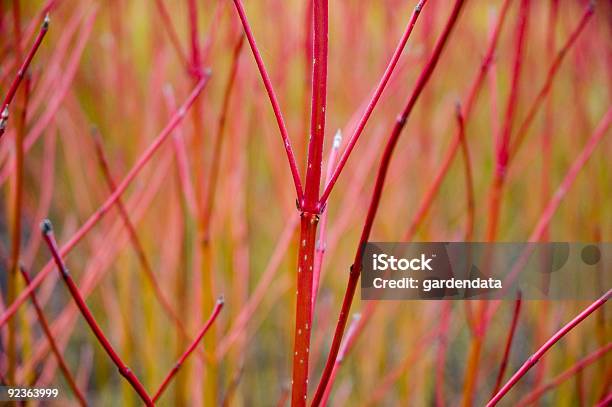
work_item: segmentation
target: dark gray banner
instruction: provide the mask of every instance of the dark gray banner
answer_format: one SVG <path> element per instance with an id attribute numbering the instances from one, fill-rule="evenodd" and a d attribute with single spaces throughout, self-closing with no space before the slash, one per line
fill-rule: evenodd
<path id="1" fill-rule="evenodd" d="M 465 300 L 472 299 L 514 299 L 520 291 L 524 300 L 596 300 L 612 287 L 612 243 L 571 242 L 529 243 L 490 243 L 442 242 L 412 243 L 379 243 L 373 242 L 366 245 L 362 262 L 361 294 L 362 300 L 426 300 L 449 299 Z"/>

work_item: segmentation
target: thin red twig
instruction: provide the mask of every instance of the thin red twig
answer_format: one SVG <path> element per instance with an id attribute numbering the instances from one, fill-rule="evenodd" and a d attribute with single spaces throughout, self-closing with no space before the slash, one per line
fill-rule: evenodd
<path id="1" fill-rule="evenodd" d="M 612 342 L 611 342 L 601 347 L 577 362 L 572 366 L 552 379 L 550 382 L 533 390 L 517 403 L 518 406 L 526 406 L 536 401 L 545 393 L 553 389 L 566 380 L 579 373 L 588 366 L 599 359 L 610 351 L 612 350 Z"/>
<path id="2" fill-rule="evenodd" d="M 353 264 L 350 269 L 349 279 L 332 343 L 323 373 L 315 394 L 312 405 L 318 407 L 324 393 L 339 350 L 351 305 L 359 278 L 361 269 L 361 261 L 365 244 L 369 237 L 381 197 L 386 176 L 396 144 L 410 114 L 418 98 L 438 63 L 439 59 L 464 4 L 464 0 L 456 0 L 453 9 L 429 59 L 422 71 L 416 83 L 408 102 L 396 121 L 382 156 L 370 202 L 368 211 Z"/>
<path id="3" fill-rule="evenodd" d="M 233 0 L 238 13 L 261 76 L 272 106 L 281 135 L 287 155 L 296 191 L 298 202 L 301 206 L 304 197 L 304 193 L 299 173 L 295 159 L 295 156 L 291 146 L 288 133 L 276 95 L 273 88 L 262 58 L 256 43 L 243 6 L 241 0 Z"/>
<path id="4" fill-rule="evenodd" d="M 612 294 L 612 289 L 611 289 L 581 312 L 573 319 L 558 331 L 549 339 L 531 356 L 527 360 L 511 378 L 495 395 L 487 404 L 487 407 L 494 407 L 526 373 L 543 357 L 545 353 L 569 332 L 581 322 L 590 315 L 606 303 Z"/>
<path id="5" fill-rule="evenodd" d="M 513 142 L 510 147 L 510 156 L 514 157 L 516 153 L 522 144 L 529 129 L 537 113 L 543 102 L 552 89 L 552 83 L 566 55 L 588 23 L 594 12 L 594 2 L 589 2 L 577 26 L 568 38 L 562 47 L 557 53 L 555 58 L 548 70 L 545 82 L 528 110 L 526 117 L 520 125 Z"/>
<path id="6" fill-rule="evenodd" d="M 9 115 L 9 106 L 15 95 L 19 86 L 23 79 L 34 56 L 38 50 L 49 28 L 49 18 L 47 14 L 44 19 L 39 32 L 33 44 L 18 71 L 16 76 L 11 84 L 0 109 L 0 138 L 4 134 Z"/>
<path id="7" fill-rule="evenodd" d="M 204 88 L 208 81 L 210 74 L 204 77 L 195 87 L 183 105 L 173 114 L 168 123 L 149 147 L 143 153 L 125 177 L 119 184 L 116 189 L 96 211 L 87 220 L 60 250 L 61 256 L 66 256 L 75 246 L 103 217 L 125 191 L 131 183 L 167 138 L 176 128 L 182 121 L 187 111 Z M 15 313 L 19 307 L 27 299 L 31 292 L 39 286 L 42 282 L 53 270 L 53 262 L 49 262 L 44 267 L 21 293 L 13 303 L 7 307 L 0 317 L 0 327 L 2 327 Z"/>
<path id="8" fill-rule="evenodd" d="M 173 378 L 177 373 L 186 360 L 198 345 L 206 333 L 215 321 L 220 312 L 223 307 L 224 303 L 223 297 L 220 297 L 217 301 L 209 318 L 196 337 L 187 349 L 178 360 L 174 366 L 169 372 L 156 392 L 152 400 L 155 402 L 159 399 Z"/>
<path id="9" fill-rule="evenodd" d="M 63 261 L 56 242 L 53 232 L 52 223 L 48 220 L 44 220 L 41 224 L 41 229 L 44 239 L 47 244 L 55 262 L 58 270 L 77 306 L 101 345 L 117 367 L 121 375 L 127 380 L 147 406 L 154 406 L 153 402 L 145 389 L 133 372 L 127 367 L 116 352 L 96 321 L 81 295 L 78 288 L 69 273 Z"/>
<path id="10" fill-rule="evenodd" d="M 522 301 L 522 297 L 520 291 L 516 299 L 510 327 L 507 338 L 501 363 L 499 369 L 494 389 L 492 393 L 494 395 L 498 391 L 501 386 L 504 374 L 506 370 L 509 358 L 511 348 L 516 330 L 518 320 L 520 312 Z"/>
<path id="11" fill-rule="evenodd" d="M 378 84 L 365 110 L 348 142 L 346 147 L 341 156 L 337 166 L 328 182 L 326 182 L 325 189 L 319 201 L 319 206 L 325 206 L 328 198 L 356 143 L 364 129 L 387 84 L 396 66 L 421 12 L 427 0 L 419 0 L 411 16 L 407 26 Z"/>

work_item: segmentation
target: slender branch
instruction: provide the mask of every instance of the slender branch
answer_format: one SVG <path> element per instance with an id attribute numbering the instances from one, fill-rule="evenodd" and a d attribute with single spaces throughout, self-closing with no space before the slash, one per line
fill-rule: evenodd
<path id="1" fill-rule="evenodd" d="M 320 217 L 320 222 L 319 233 L 316 245 L 313 277 L 312 294 L 312 313 L 314 314 L 322 266 L 324 256 L 326 249 L 326 230 L 328 215 L 327 207 L 326 209 L 325 207 Z M 325 182 L 328 183 L 331 177 L 334 166 L 335 166 L 337 154 L 342 140 L 342 134 L 341 130 L 338 130 L 334 138 L 327 162 L 326 167 L 327 165 Z"/>
<path id="2" fill-rule="evenodd" d="M 568 38 L 562 47 L 557 53 L 555 58 L 548 70 L 545 82 L 531 105 L 525 118 L 517 131 L 514 141 L 510 147 L 510 156 L 514 157 L 516 153 L 522 144 L 529 129 L 536 115 L 552 88 L 552 83 L 564 59 L 568 52 L 572 47 L 594 13 L 594 2 L 589 2 L 577 26 Z"/>
<path id="3" fill-rule="evenodd" d="M 303 201 L 297 203 L 301 211 L 301 222 L 298 258 L 296 301 L 296 313 L 294 335 L 292 386 L 292 407 L 305 406 L 307 401 L 312 317 L 312 300 L 317 228 L 321 209 L 318 205 L 321 179 L 323 142 L 324 142 L 327 95 L 328 69 L 328 0 L 313 0 L 313 35 L 311 117 L 304 196 Z"/>
<path id="4" fill-rule="evenodd" d="M 156 7 L 162 19 L 164 27 L 177 54 L 182 61 L 186 65 L 184 66 L 189 66 L 189 60 L 186 53 L 183 49 L 169 14 L 167 9 L 164 4 L 163 0 L 155 0 Z"/>
<path id="5" fill-rule="evenodd" d="M 515 46 L 510 91 L 508 98 L 504 119 L 500 133 L 495 143 L 495 156 L 496 164 L 495 168 L 489 196 L 489 209 L 487 231 L 487 241 L 494 241 L 497 235 L 501 205 L 502 191 L 505 182 L 509 156 L 510 137 L 512 132 L 519 95 L 520 82 L 525 50 L 525 41 L 527 30 L 530 4 L 529 0 L 521 0 L 516 30 Z"/>
<path id="6" fill-rule="evenodd" d="M 522 298 L 520 290 L 515 301 L 515 305 L 511 322 L 510 328 L 508 333 L 506 342 L 502 359 L 497 377 L 495 386 L 493 391 L 493 395 L 498 391 L 501 386 L 502 382 L 507 366 L 509 358 L 511 348 L 515 334 L 518 320 L 521 308 Z"/>
<path id="7" fill-rule="evenodd" d="M 298 202 L 301 206 L 304 197 L 304 193 L 293 150 L 292 150 L 287 130 L 278 101 L 262 58 L 256 43 L 243 6 L 241 0 L 233 0 L 241 21 L 250 46 L 272 106 L 285 148 L 290 167 L 297 196 Z"/>
<path id="8" fill-rule="evenodd" d="M 425 218 L 451 166 L 453 160 L 460 147 L 461 140 L 462 139 L 458 128 L 452 139 L 450 148 L 444 157 L 441 165 L 412 218 L 408 228 L 403 237 L 404 241 L 411 241 L 416 233 L 418 227 Z M 495 51 L 497 46 L 499 37 L 508 13 L 508 10 L 512 0 L 505 0 L 502 7 L 488 42 L 487 51 L 484 56 L 476 76 L 469 89 L 465 102 L 462 106 L 463 110 L 462 113 L 465 123 L 468 120 L 487 74 L 493 64 Z"/>
<path id="9" fill-rule="evenodd" d="M 419 0 L 413 11 L 407 26 L 399 41 L 399 42 L 373 94 L 371 99 L 348 142 L 346 147 L 341 156 L 338 164 L 333 173 L 330 180 L 326 182 L 325 189 L 319 201 L 319 206 L 325 206 L 329 196 L 352 151 L 367 123 L 385 88 L 396 66 L 421 12 L 428 0 Z"/>
<path id="10" fill-rule="evenodd" d="M 153 142 L 143 153 L 125 177 L 119 184 L 116 189 L 106 200 L 85 222 L 79 229 L 60 250 L 61 256 L 66 256 L 74 247 L 104 216 L 114 205 L 117 200 L 125 191 L 142 169 L 150 160 L 163 143 L 182 121 L 187 111 L 204 88 L 211 74 L 209 73 L 196 85 L 192 92 L 184 103 L 173 115 L 166 126 L 159 134 Z M 53 262 L 49 262 L 43 268 L 17 298 L 0 316 L 0 327 L 2 327 L 15 313 L 19 307 L 28 297 L 32 290 L 36 289 L 42 282 L 53 270 Z"/>
<path id="11" fill-rule="evenodd" d="M 202 62 L 201 57 L 201 49 L 199 41 L 198 28 L 198 17 L 196 0 L 188 0 L 189 24 L 190 31 L 191 51 L 191 60 L 190 62 L 192 74 L 199 80 L 201 76 L 201 66 Z"/>
<path id="12" fill-rule="evenodd" d="M 76 304 L 85 319 L 96 337 L 104 349 L 118 369 L 121 375 L 127 380 L 147 406 L 152 406 L 154 405 L 145 389 L 133 372 L 127 367 L 116 352 L 96 321 L 81 295 L 77 286 L 68 271 L 63 261 L 54 236 L 51 222 L 45 219 L 41 224 L 41 229 L 43 237 L 53 257 L 59 272 Z"/>
<path id="13" fill-rule="evenodd" d="M 172 305 L 163 292 L 154 273 L 150 262 L 145 253 L 144 248 L 139 238 L 135 226 L 131 220 L 128 212 L 121 198 L 118 198 L 116 202 L 117 207 L 120 216 L 128 233 L 129 238 L 136 253 L 137 258 L 150 284 L 158 301 L 171 321 L 174 323 L 183 337 L 188 338 L 189 336 L 185 327 L 182 321 Z M 92 132 L 96 154 L 106 183 L 111 194 L 117 189 L 115 181 L 111 173 L 108 161 L 104 152 L 99 132 L 95 127 Z"/>
<path id="14" fill-rule="evenodd" d="M 240 37 L 236 43 L 233 50 L 231 66 L 229 72 L 228 81 L 224 90 L 222 105 L 218 121 L 217 131 L 215 137 L 213 145 L 212 160 L 205 196 L 205 200 L 202 215 L 204 225 L 203 229 L 206 234 L 210 233 L 209 225 L 215 201 L 215 197 L 221 161 L 221 153 L 227 119 L 227 114 L 229 109 L 231 97 L 235 86 L 241 52 L 244 42 L 244 36 L 240 34 Z M 209 239 L 209 236 L 204 236 L 205 241 Z"/>
<path id="15" fill-rule="evenodd" d="M 518 406 L 526 406 L 536 401 L 545 393 L 553 389 L 568 379 L 580 372 L 592 363 L 598 360 L 612 350 L 612 342 L 608 343 L 577 362 L 572 366 L 552 379 L 550 382 L 533 390 L 517 403 Z"/>
<path id="16" fill-rule="evenodd" d="M 612 107 L 610 107 L 599 123 L 583 149 L 579 154 L 566 174 L 564 178 L 539 218 L 533 230 L 528 239 L 528 242 L 538 242 L 542 237 L 544 232 L 550 223 L 553 216 L 574 182 L 580 172 L 584 167 L 592 155 L 596 147 L 606 134 L 612 123 Z M 517 277 L 524 267 L 533 252 L 533 245 L 527 245 L 525 249 L 518 258 L 503 282 L 504 287 L 510 285 Z M 491 320 L 496 311 L 499 306 L 500 302 L 496 302 L 488 309 L 487 320 Z"/>
<path id="17" fill-rule="evenodd" d="M 328 0 L 313 0 L 313 13 L 314 27 L 313 40 L 314 44 L 313 53 L 311 112 L 310 136 L 308 148 L 307 164 L 304 197 L 303 210 L 310 213 L 321 213 L 318 205 L 320 189 L 323 145 L 325 130 L 327 96 L 328 39 Z"/>
<path id="18" fill-rule="evenodd" d="M 361 314 L 355 313 L 353 317 L 339 351 L 337 356 L 326 388 L 321 401 L 321 405 L 326 406 L 336 377 L 337 372 L 345 357 L 347 352 L 352 346 L 356 337 L 356 333 L 361 319 Z"/>
<path id="19" fill-rule="evenodd" d="M 70 371 L 64 358 L 60 351 L 58 346 L 53 336 L 48 323 L 34 291 L 32 291 L 30 297 L 36 313 L 39 322 L 46 338 L 66 381 L 71 389 L 73 393 L 78 400 L 80 405 L 87 406 L 87 402 L 86 399 L 78 387 L 74 378 Z M 24 267 L 20 267 L 20 271 L 27 286 L 30 284 L 31 280 L 27 271 Z"/>
<path id="20" fill-rule="evenodd" d="M 7 120 L 8 122 L 9 106 L 13 99 L 19 86 L 23 79 L 35 54 L 38 50 L 49 28 L 49 17 L 46 15 L 42 24 L 39 32 L 33 44 L 18 71 L 16 76 L 11 84 L 0 109 L 0 139 L 5 131 Z"/>
<path id="21" fill-rule="evenodd" d="M 353 264 L 350 269 L 349 279 L 331 347 L 322 376 L 316 391 L 312 405 L 318 407 L 324 393 L 339 350 L 344 330 L 361 271 L 361 263 L 364 247 L 369 237 L 377 211 L 384 185 L 385 179 L 396 144 L 410 114 L 418 98 L 438 63 L 440 56 L 455 25 L 460 12 L 464 4 L 464 0 L 456 0 L 452 11 L 428 61 L 421 73 L 402 113 L 398 116 L 382 156 L 370 202 L 368 211 Z"/>
<path id="22" fill-rule="evenodd" d="M 527 360 L 511 378 L 491 399 L 486 406 L 491 407 L 495 406 L 526 373 L 543 357 L 545 353 L 569 332 L 590 315 L 606 303 L 612 294 L 612 288 L 581 312 L 573 319 L 558 331 L 549 339 L 531 356 Z"/>
<path id="23" fill-rule="evenodd" d="M 474 221 L 475 203 L 472 168 L 469 150 L 465 133 L 465 122 L 462 110 L 461 105 L 457 103 L 456 110 L 456 117 L 458 125 L 462 150 L 466 183 L 466 193 L 467 209 L 468 215 L 466 225 L 466 230 L 464 238 L 466 242 L 472 240 L 474 225 Z"/>
<path id="24" fill-rule="evenodd" d="M 215 321 L 220 312 L 223 307 L 224 303 L 223 297 L 219 297 L 209 318 L 196 337 L 187 349 L 178 360 L 173 368 L 169 372 L 156 392 L 153 398 L 153 402 L 157 402 L 165 390 L 186 360 L 198 345 L 206 333 Z"/>

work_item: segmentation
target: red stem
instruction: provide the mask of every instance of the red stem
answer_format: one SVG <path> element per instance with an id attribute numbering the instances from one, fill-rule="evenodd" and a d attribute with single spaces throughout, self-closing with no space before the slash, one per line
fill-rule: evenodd
<path id="1" fill-rule="evenodd" d="M 128 211 L 121 198 L 118 198 L 116 204 L 121 218 L 128 233 L 129 238 L 136 253 L 139 262 L 154 292 L 155 296 L 169 318 L 175 324 L 178 329 L 180 334 L 185 338 L 189 338 L 186 328 L 176 312 L 170 301 L 166 297 L 154 273 L 150 262 L 145 253 L 144 248 L 139 238 L 135 226 L 131 220 Z M 102 144 L 98 130 L 92 130 L 94 142 L 95 150 L 104 178 L 111 193 L 116 190 L 116 184 L 111 172 Z"/>
<path id="2" fill-rule="evenodd" d="M 196 0 L 188 0 L 189 24 L 190 29 L 191 51 L 191 69 L 192 73 L 198 81 L 201 77 L 201 53 L 198 35 L 198 18 L 197 11 Z"/>
<path id="3" fill-rule="evenodd" d="M 84 396 L 78 387 L 74 378 L 70 371 L 64 358 L 60 351 L 58 346 L 53 336 L 50 328 L 34 291 L 30 296 L 33 305 L 38 319 L 44 334 L 63 374 L 69 386 L 78 400 L 80 405 L 87 406 L 87 402 Z M 21 273 L 27 286 L 31 280 L 28 273 L 24 267 L 20 267 Z"/>
<path id="4" fill-rule="evenodd" d="M 328 400 L 339 368 L 343 361 L 346 354 L 351 347 L 354 342 L 355 335 L 360 322 L 361 316 L 360 314 L 354 314 L 350 325 L 341 347 L 336 358 L 332 372 L 330 376 L 329 382 L 325 390 L 323 397 L 320 404 L 324 406 L 328 405 Z"/>
<path id="5" fill-rule="evenodd" d="M 181 45 L 181 44 L 171 19 L 167 9 L 164 4 L 162 0 L 155 0 L 156 5 L 162 19 L 165 29 L 176 52 L 185 65 L 189 67 L 189 61 L 187 56 Z"/>
<path id="6" fill-rule="evenodd" d="M 220 312 L 223 307 L 224 303 L 223 297 L 220 297 L 217 301 L 209 318 L 196 337 L 187 349 L 178 360 L 173 368 L 169 372 L 158 389 L 153 398 L 153 402 L 157 402 L 173 378 L 177 373 L 186 360 L 195 349 L 203 338 L 206 333 L 215 321 Z"/>
<path id="7" fill-rule="evenodd" d="M 43 237 L 48 246 L 50 251 L 57 266 L 58 270 L 77 306 L 101 345 L 117 367 L 121 375 L 127 380 L 147 406 L 152 406 L 154 405 L 145 389 L 133 372 L 126 366 L 116 352 L 96 321 L 81 295 L 78 288 L 69 273 L 63 261 L 54 236 L 51 222 L 45 219 L 41 224 L 41 229 Z"/>
<path id="8" fill-rule="evenodd" d="M 496 163 L 489 198 L 489 211 L 486 241 L 494 241 L 497 235 L 501 205 L 502 191 L 506 176 L 507 167 L 509 158 L 509 149 L 510 141 L 519 94 L 520 81 L 524 55 L 525 42 L 530 4 L 529 0 L 521 0 L 516 31 L 515 48 L 511 84 L 504 119 L 502 126 L 501 132 L 495 143 L 496 155 Z"/>
<path id="9" fill-rule="evenodd" d="M 522 302 L 522 297 L 520 291 L 519 292 L 516 300 L 511 323 L 506 342 L 502 359 L 497 377 L 495 386 L 493 391 L 493 395 L 497 393 L 497 392 L 501 386 L 504 374 L 507 367 L 508 362 L 511 348 L 515 333 Z"/>
<path id="10" fill-rule="evenodd" d="M 606 303 L 612 294 L 612 289 L 607 291 L 604 295 L 581 312 L 573 319 L 557 332 L 549 339 L 532 355 L 500 390 L 495 395 L 487 404 L 487 407 L 494 407 L 522 377 L 542 358 L 545 353 L 570 331 L 586 318 Z"/>
<path id="11" fill-rule="evenodd" d="M 418 98 L 434 70 L 464 4 L 464 0 L 456 0 L 452 11 L 442 33 L 439 38 L 429 59 L 422 71 L 404 109 L 396 121 L 383 154 L 376 178 L 374 190 L 372 194 L 367 215 L 353 264 L 350 269 L 349 279 L 331 347 L 322 376 L 316 391 L 312 404 L 314 406 L 319 406 L 324 393 L 339 350 L 350 309 L 361 271 L 361 261 L 365 244 L 369 237 L 380 200 L 387 172 L 395 146 L 410 114 Z"/>
<path id="12" fill-rule="evenodd" d="M 0 139 L 5 131 L 9 113 L 9 106 L 13 99 L 19 86 L 23 79 L 33 58 L 40 46 L 48 30 L 49 24 L 49 18 L 47 14 L 42 24 L 39 32 L 32 46 L 18 71 L 16 76 L 11 84 L 0 109 Z"/>
<path id="13" fill-rule="evenodd" d="M 520 406 L 526 406 L 536 401 L 545 393 L 553 389 L 571 377 L 579 373 L 590 364 L 596 361 L 607 353 L 612 350 L 612 342 L 610 342 L 580 360 L 563 372 L 555 377 L 548 383 L 535 389 L 524 397 L 518 404 Z"/>
<path id="14" fill-rule="evenodd" d="M 439 189 L 449 170 L 454 157 L 459 149 L 461 141 L 461 135 L 458 128 L 454 136 L 449 150 L 445 156 L 440 167 L 423 198 L 410 223 L 409 227 L 404 235 L 403 240 L 408 241 L 412 240 L 418 227 L 427 214 Z M 471 114 L 473 106 L 480 91 L 485 78 L 493 62 L 494 54 L 503 25 L 505 21 L 511 0 L 506 0 L 503 4 L 495 26 L 489 39 L 487 50 L 479 69 L 477 75 L 471 85 L 462 111 L 464 122 L 466 122 Z"/>
<path id="15" fill-rule="evenodd" d="M 60 250 L 61 256 L 66 256 L 85 235 L 97 224 L 116 202 L 167 138 L 176 128 L 182 121 L 187 111 L 204 88 L 208 81 L 210 75 L 206 75 L 195 87 L 192 92 L 184 103 L 173 115 L 166 126 L 160 133 L 150 146 L 144 152 L 125 177 L 119 184 L 117 188 L 107 199 L 87 220 L 81 227 Z M 0 327 L 4 326 L 28 297 L 32 291 L 38 287 L 42 282 L 53 270 L 53 262 L 49 262 L 44 267 L 21 293 L 15 301 L 4 311 L 0 317 Z"/>
<path id="16" fill-rule="evenodd" d="M 458 124 L 460 138 L 464 164 L 464 169 L 466 181 L 466 191 L 467 211 L 468 215 L 466 224 L 465 241 L 471 241 L 473 234 L 475 204 L 473 180 L 471 161 L 465 131 L 465 122 L 460 104 L 457 104 L 456 109 L 456 116 Z"/>
<path id="17" fill-rule="evenodd" d="M 347 144 L 347 145 L 331 178 L 326 184 L 325 189 L 320 199 L 320 205 L 325 206 L 329 196 L 355 145 L 366 125 L 386 86 L 396 66 L 421 12 L 427 0 L 420 0 L 415 7 L 407 26 L 378 84 L 373 95 Z"/>
<path id="18" fill-rule="evenodd" d="M 301 205 L 304 195 L 302 185 L 293 150 L 292 150 L 287 130 L 278 101 L 262 58 L 256 43 L 243 6 L 241 0 L 233 0 L 246 35 L 265 87 L 273 109 L 285 148 L 296 191 L 298 202 Z"/>
<path id="19" fill-rule="evenodd" d="M 594 12 L 594 3 L 590 2 L 587 6 L 580 21 L 575 29 L 570 35 L 565 43 L 557 53 L 555 58 L 548 70 L 545 82 L 529 109 L 525 119 L 521 124 L 516 134 L 514 142 L 510 145 L 510 156 L 514 157 L 522 144 L 529 129 L 539 109 L 551 90 L 553 80 L 570 48 L 573 46 L 580 34 L 584 29 Z"/>

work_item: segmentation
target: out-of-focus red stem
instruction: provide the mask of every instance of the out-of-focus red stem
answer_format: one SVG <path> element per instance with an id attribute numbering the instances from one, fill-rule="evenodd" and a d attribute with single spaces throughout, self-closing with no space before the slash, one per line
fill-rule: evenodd
<path id="1" fill-rule="evenodd" d="M 314 314 L 322 266 L 324 256 L 326 249 L 326 230 L 328 214 L 327 208 L 324 209 L 320 217 L 320 224 L 318 237 L 316 245 L 313 277 L 312 294 L 312 308 L 311 312 Z M 342 141 L 342 134 L 339 129 L 334 138 L 327 162 L 325 183 L 327 184 L 331 177 L 333 169 L 335 165 L 338 150 Z"/>
<path id="2" fill-rule="evenodd" d="M 86 406 L 87 402 L 84 396 L 76 384 L 76 382 L 68 367 L 66 362 L 57 345 L 41 307 L 37 299 L 35 292 L 33 291 L 30 296 L 33 305 L 40 324 L 44 334 L 63 374 L 65 379 L 81 406 Z M 31 280 L 28 273 L 24 267 L 20 267 L 20 270 L 26 285 L 30 284 Z"/>
<path id="3" fill-rule="evenodd" d="M 133 372 L 127 367 L 116 352 L 96 321 L 81 295 L 78 288 L 69 273 L 63 261 L 54 236 L 52 226 L 50 220 L 46 220 L 41 223 L 41 229 L 44 239 L 47 244 L 55 262 L 58 270 L 77 306 L 101 345 L 117 367 L 121 375 L 127 380 L 147 406 L 154 406 L 153 402 L 145 389 Z"/>
<path id="4" fill-rule="evenodd" d="M 300 205 L 304 197 L 304 193 L 299 173 L 295 159 L 295 156 L 291 146 L 288 133 L 276 95 L 273 88 L 262 58 L 256 43 L 243 6 L 241 0 L 233 0 L 241 21 L 250 46 L 261 76 L 272 106 L 281 135 L 287 155 L 296 191 L 298 202 Z"/>
<path id="5" fill-rule="evenodd" d="M 420 0 L 415 7 L 407 26 L 387 66 L 383 75 L 354 131 L 350 138 L 330 179 L 325 185 L 325 189 L 320 199 L 320 205 L 324 206 L 333 188 L 351 153 L 366 125 L 386 86 L 396 66 L 421 12 L 427 0 Z"/>
<path id="6" fill-rule="evenodd" d="M 155 402 L 159 399 L 173 378 L 177 373 L 186 360 L 198 345 L 206 333 L 215 321 L 221 310 L 224 304 L 224 300 L 221 296 L 217 301 L 209 318 L 196 337 L 187 349 L 178 360 L 174 366 L 169 372 L 156 392 L 152 400 Z"/>
<path id="7" fill-rule="evenodd" d="M 516 329 L 521 307 L 522 301 L 522 297 L 520 291 L 516 300 L 509 331 L 507 337 L 503 355 L 493 392 L 493 396 L 498 391 L 502 383 L 503 377 L 508 363 L 510 352 Z"/>
<path id="8" fill-rule="evenodd" d="M 587 142 L 585 146 L 573 163 L 560 185 L 547 205 L 540 218 L 529 239 L 530 242 L 539 241 L 551 219 L 563 199 L 576 178 L 591 156 L 596 147 L 606 134 L 612 123 L 612 107 L 610 107 Z"/>
<path id="9" fill-rule="evenodd" d="M 185 52 L 182 47 L 174 26 L 171 19 L 167 9 L 164 4 L 162 0 L 155 0 L 156 7 L 162 19 L 164 27 L 177 54 L 184 64 L 187 66 L 189 65 L 189 60 Z"/>
<path id="10" fill-rule="evenodd" d="M 491 407 L 495 406 L 526 373 L 543 357 L 545 353 L 569 332 L 590 315 L 606 303 L 612 294 L 612 289 L 611 289 L 581 312 L 573 319 L 557 332 L 549 339 L 531 356 L 527 360 L 511 378 L 491 399 L 486 406 Z"/>
<path id="11" fill-rule="evenodd" d="M 513 142 L 510 146 L 510 157 L 514 157 L 522 144 L 529 129 L 536 115 L 550 91 L 552 87 L 552 83 L 566 55 L 586 26 L 594 12 L 594 2 L 589 2 L 577 26 L 568 38 L 562 47 L 557 53 L 555 58 L 548 70 L 545 82 L 528 110 L 526 117 L 520 125 Z"/>
<path id="12" fill-rule="evenodd" d="M 39 32 L 33 44 L 21 65 L 16 76 L 11 84 L 0 109 L 0 138 L 4 134 L 9 115 L 9 106 L 13 99 L 19 86 L 23 79 L 34 56 L 38 50 L 48 30 L 49 24 L 49 18 L 47 14 L 42 24 Z"/>
<path id="13" fill-rule="evenodd" d="M 532 391 L 519 401 L 517 405 L 521 407 L 526 406 L 538 400 L 542 395 L 558 386 L 563 382 L 580 372 L 592 363 L 598 360 L 607 353 L 612 350 L 612 342 L 610 342 L 577 362 L 572 366 L 552 379 L 549 383 L 539 387 Z"/>
<path id="14" fill-rule="evenodd" d="M 155 296 L 167 315 L 176 326 L 182 336 L 188 338 L 189 336 L 183 323 L 162 290 L 154 273 L 150 262 L 145 253 L 144 248 L 139 238 L 135 227 L 121 198 L 118 198 L 116 203 L 119 214 L 126 228 L 127 232 L 140 264 L 153 289 Z M 97 129 L 92 130 L 96 154 L 104 177 L 110 192 L 116 191 L 116 183 L 111 173 L 110 167 L 103 148 L 99 133 Z"/>
<path id="15" fill-rule="evenodd" d="M 189 24 L 190 31 L 191 49 L 191 68 L 192 72 L 196 77 L 201 76 L 199 72 L 201 67 L 201 50 L 198 35 L 198 17 L 196 0 L 188 0 Z"/>
<path id="16" fill-rule="evenodd" d="M 526 37 L 530 4 L 529 0 L 521 0 L 516 30 L 515 45 L 510 93 L 508 97 L 504 119 L 500 133 L 495 142 L 495 157 L 496 163 L 489 198 L 489 209 L 486 241 L 494 241 L 497 235 L 501 205 L 502 191 L 506 176 L 507 167 L 509 158 L 509 146 L 519 94 L 520 82 L 523 63 Z"/>
<path id="17" fill-rule="evenodd" d="M 353 264 L 350 269 L 349 279 L 330 350 L 323 373 L 311 405 L 318 406 L 326 389 L 339 349 L 358 281 L 360 276 L 362 255 L 365 245 L 369 237 L 381 197 L 387 172 L 396 144 L 410 114 L 418 98 L 438 63 L 441 54 L 456 23 L 460 12 L 464 4 L 464 0 L 456 0 L 450 15 L 426 65 L 421 72 L 410 97 L 402 113 L 398 116 L 382 156 L 370 202 L 368 211 Z"/>
<path id="18" fill-rule="evenodd" d="M 166 126 L 160 133 L 150 146 L 146 149 L 125 177 L 119 184 L 115 190 L 98 209 L 95 213 L 90 216 L 87 220 L 60 250 L 61 256 L 66 256 L 74 247 L 103 217 L 125 191 L 131 183 L 167 138 L 176 128 L 182 121 L 187 111 L 204 88 L 208 81 L 210 74 L 204 77 L 195 87 L 192 92 L 184 103 L 173 115 Z M 32 291 L 37 288 L 46 277 L 50 274 L 53 269 L 53 263 L 49 262 L 44 267 L 21 293 L 15 301 L 7 307 L 0 317 L 0 327 L 2 327 L 15 313 L 19 307 L 28 297 Z"/>
<path id="19" fill-rule="evenodd" d="M 541 239 L 553 216 L 574 182 L 580 172 L 586 164 L 597 146 L 601 141 L 612 123 L 612 107 L 610 107 L 599 123 L 583 149 L 575 160 L 539 218 L 533 231 L 529 237 L 528 242 L 537 242 Z M 524 251 L 519 257 L 508 274 L 505 278 L 503 285 L 507 286 L 513 282 L 524 267 L 533 252 L 533 245 L 527 245 Z M 500 303 L 496 302 L 488 309 L 487 320 L 491 320 L 496 311 Z"/>
<path id="20" fill-rule="evenodd" d="M 451 142 L 450 148 L 443 159 L 440 167 L 411 220 L 409 227 L 404 235 L 403 240 L 408 241 L 412 240 L 418 227 L 427 214 L 439 189 L 449 170 L 453 160 L 460 146 L 461 140 L 462 139 L 458 128 Z M 505 0 L 502 6 L 501 10 L 494 28 L 489 39 L 488 47 L 477 74 L 469 89 L 463 109 L 462 113 L 465 123 L 468 120 L 487 73 L 492 65 L 495 51 L 501 31 L 505 21 L 510 4 L 512 0 Z"/>

